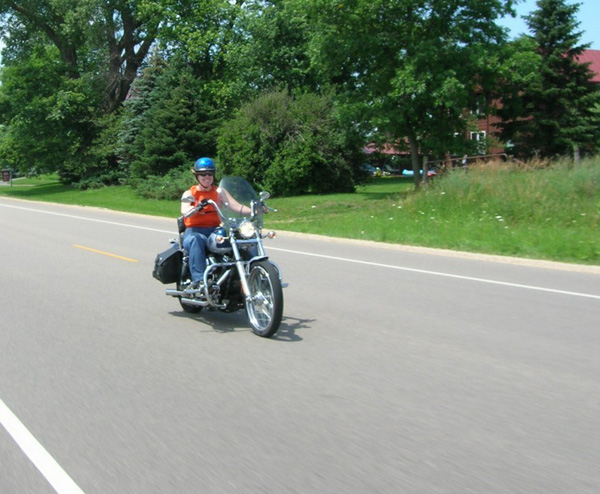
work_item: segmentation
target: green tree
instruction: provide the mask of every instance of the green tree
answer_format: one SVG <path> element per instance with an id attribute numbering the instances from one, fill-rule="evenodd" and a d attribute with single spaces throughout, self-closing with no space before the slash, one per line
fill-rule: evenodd
<path id="1" fill-rule="evenodd" d="M 0 113 L 4 130 L 0 144 L 0 156 L 22 171 L 28 173 L 32 168 L 42 172 L 58 171 L 65 180 L 69 180 L 85 159 L 83 150 L 91 144 L 95 131 L 93 106 L 97 103 L 93 81 L 84 77 L 72 80 L 54 45 L 37 45 L 27 58 L 22 58 L 18 64 L 9 63 L 2 69 L 2 84 L 0 88 Z"/>
<path id="2" fill-rule="evenodd" d="M 384 139 L 401 145 L 408 139 L 416 182 L 419 182 L 420 154 L 442 154 L 453 146 L 455 133 L 464 131 L 466 125 L 462 109 L 469 107 L 476 88 L 488 80 L 477 76 L 486 71 L 487 64 L 505 38 L 505 32 L 493 21 L 511 10 L 512 0 L 454 0 L 360 0 L 341 2 L 335 0 L 291 0 L 299 10 L 309 17 L 311 28 L 311 54 L 313 62 L 333 81 L 339 85 L 362 128 L 374 131 Z"/>
<path id="3" fill-rule="evenodd" d="M 539 76 L 524 88 L 522 95 L 524 111 L 523 117 L 530 117 L 522 125 L 520 137 L 531 151 L 542 156 L 566 155 L 572 151 L 577 158 L 581 147 L 587 147 L 596 140 L 599 122 L 593 110 L 597 106 L 600 94 L 597 88 L 591 81 L 593 74 L 587 64 L 580 63 L 578 59 L 582 53 L 589 45 L 578 44 L 582 33 L 577 30 L 579 24 L 576 17 L 580 4 L 568 5 L 565 0 L 537 0 L 538 9 L 526 18 L 541 59 Z"/>
<path id="4" fill-rule="evenodd" d="M 238 19 L 243 10 L 244 0 L 143 0 L 142 11 L 146 17 L 164 19 L 159 28 L 159 34 L 163 56 L 168 60 L 175 55 L 187 63 L 196 77 L 202 82 L 204 95 L 209 94 L 212 101 L 221 108 L 228 108 L 238 102 L 229 83 L 227 73 L 227 56 L 233 39 L 236 35 Z"/>
<path id="5" fill-rule="evenodd" d="M 122 121 L 121 146 L 123 157 L 130 165 L 131 176 L 136 179 L 142 179 L 150 175 L 163 176 L 171 170 L 190 163 L 201 155 L 213 155 L 216 151 L 216 129 L 220 122 L 217 112 L 204 94 L 202 82 L 195 78 L 190 67 L 175 58 L 168 63 L 156 59 L 154 64 L 147 69 L 134 86 L 131 97 L 126 104 L 126 110 Z"/>
<path id="6" fill-rule="evenodd" d="M 151 94 L 157 85 L 157 81 L 165 71 L 167 63 L 159 53 L 155 52 L 151 57 L 147 66 L 143 68 L 139 76 L 132 84 L 129 98 L 124 103 L 117 138 L 116 153 L 126 169 L 131 170 L 134 161 L 143 154 L 145 142 L 141 135 L 146 123 L 147 113 L 152 104 Z"/>
<path id="7" fill-rule="evenodd" d="M 336 114 L 333 97 L 312 94 L 301 94 L 293 97 L 284 91 L 267 93 L 242 107 L 231 121 L 224 123 L 218 142 L 218 157 L 222 173 L 241 175 L 254 183 L 279 195 L 294 195 L 308 193 L 324 193 L 354 190 L 359 174 L 357 170 L 362 158 L 358 139 L 354 130 L 343 125 Z"/>
<path id="8" fill-rule="evenodd" d="M 75 79 L 93 72 L 102 81 L 104 110 L 108 113 L 116 110 L 124 100 L 135 77 L 155 39 L 161 18 L 142 16 L 138 10 L 139 0 L 17 0 L 0 0 L 0 17 L 4 41 L 7 46 L 3 59 L 17 57 L 30 47 L 29 39 L 45 39 L 56 47 L 66 68 L 68 76 Z"/>
<path id="9" fill-rule="evenodd" d="M 497 68 L 497 73 L 499 77 L 499 82 L 496 90 L 492 91 L 492 96 L 496 102 L 501 102 L 496 109 L 496 114 L 501 118 L 501 122 L 497 124 L 501 130 L 499 136 L 500 140 L 506 144 L 507 150 L 519 156 L 525 156 L 530 152 L 526 140 L 527 134 L 526 127 L 530 124 L 525 117 L 528 111 L 525 106 L 525 101 L 523 97 L 523 89 L 531 86 L 540 84 L 541 72 L 541 58 L 534 40 L 529 36 L 524 35 L 506 44 L 500 58 Z"/>
<path id="10" fill-rule="evenodd" d="M 118 122 L 117 118 L 107 117 L 119 109 L 155 38 L 160 19 L 142 18 L 137 9 L 139 2 L 134 0 L 23 0 L 16 1 L 0 0 L 0 27 L 5 47 L 2 53 L 4 67 L 0 95 L 5 110 L 0 116 L 1 123 L 7 128 L 0 143 L 0 152 L 27 169 L 34 167 L 42 171 L 58 171 L 64 182 L 79 182 L 96 181 L 91 176 L 100 175 L 111 181 L 122 174 L 110 169 L 118 166 L 117 156 L 110 149 Z M 28 74 L 33 66 L 39 74 L 48 73 L 48 78 Z"/>
<path id="11" fill-rule="evenodd" d="M 319 91 L 322 87 L 322 81 L 317 80 L 317 75 L 313 69 L 308 52 L 308 32 L 307 19 L 289 6 L 289 2 L 283 1 L 254 0 L 245 3 L 227 54 L 228 68 L 232 81 L 240 86 L 239 94 L 244 95 L 276 89 L 284 88 L 290 92 L 300 89 L 304 91 Z"/>

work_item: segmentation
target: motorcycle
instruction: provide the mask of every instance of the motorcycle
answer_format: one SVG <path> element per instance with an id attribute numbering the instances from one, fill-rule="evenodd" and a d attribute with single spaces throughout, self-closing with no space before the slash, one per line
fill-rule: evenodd
<path id="1" fill-rule="evenodd" d="M 208 238 L 206 253 L 207 265 L 202 282 L 198 287 L 192 286 L 187 253 L 182 246 L 185 230 L 184 215 L 177 219 L 179 235 L 178 239 L 172 239 L 170 248 L 157 256 L 153 276 L 164 284 L 175 283 L 175 288 L 166 289 L 166 295 L 177 298 L 183 310 L 189 313 L 197 313 L 204 309 L 232 312 L 245 308 L 253 332 L 259 336 L 269 338 L 276 333 L 281 323 L 283 311 L 283 286 L 280 268 L 270 260 L 264 249 L 263 238 L 275 238 L 275 232 L 263 233 L 263 215 L 269 211 L 277 211 L 268 207 L 265 202 L 271 195 L 267 192 L 257 193 L 244 178 L 227 176 L 219 184 L 219 201 L 204 201 L 194 206 L 185 217 L 198 213 L 209 204 L 214 207 L 222 223 Z M 229 207 L 228 196 L 242 205 L 250 206 L 251 216 L 244 216 Z M 183 202 L 191 202 L 184 198 Z"/>

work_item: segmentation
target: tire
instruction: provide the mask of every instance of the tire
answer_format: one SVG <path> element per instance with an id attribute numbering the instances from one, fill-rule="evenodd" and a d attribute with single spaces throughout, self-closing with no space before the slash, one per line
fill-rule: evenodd
<path id="1" fill-rule="evenodd" d="M 177 297 L 182 308 L 186 313 L 196 314 L 200 312 L 203 308 L 202 306 L 193 305 L 185 303 L 182 299 L 181 297 Z M 182 290 L 182 285 L 179 283 L 177 283 L 177 290 L 180 291 Z"/>
<path id="2" fill-rule="evenodd" d="M 248 284 L 250 292 L 250 300 L 246 300 L 246 311 L 253 331 L 256 335 L 267 338 L 272 337 L 278 330 L 281 322 L 283 311 L 283 294 L 278 272 L 276 268 L 270 263 L 266 261 L 259 261 L 252 265 L 248 279 Z"/>

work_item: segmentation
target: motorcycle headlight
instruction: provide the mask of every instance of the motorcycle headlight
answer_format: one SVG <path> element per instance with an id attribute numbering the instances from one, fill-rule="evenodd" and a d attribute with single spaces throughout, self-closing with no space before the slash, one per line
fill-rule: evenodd
<path id="1" fill-rule="evenodd" d="M 256 229 L 253 223 L 249 221 L 244 221 L 239 227 L 239 232 L 241 237 L 245 239 L 249 239 L 255 236 Z"/>

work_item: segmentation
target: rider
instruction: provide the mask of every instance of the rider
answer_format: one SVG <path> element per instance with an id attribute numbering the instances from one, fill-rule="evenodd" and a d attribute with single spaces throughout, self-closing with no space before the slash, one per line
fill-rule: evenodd
<path id="1" fill-rule="evenodd" d="M 189 265 L 192 281 L 191 289 L 197 289 L 201 283 L 206 265 L 206 248 L 209 237 L 220 224 L 220 218 L 214 206 L 208 203 L 203 209 L 188 217 L 183 216 L 186 228 L 182 245 L 189 255 Z M 194 208 L 197 204 L 204 200 L 211 200 L 220 205 L 223 198 L 229 207 L 234 207 L 242 214 L 251 214 L 251 208 L 240 204 L 236 201 L 225 191 L 219 192 L 214 183 L 214 177 L 216 169 L 214 161 L 207 157 L 197 159 L 193 166 L 192 171 L 198 183 L 183 193 L 180 212 L 184 215 Z"/>

